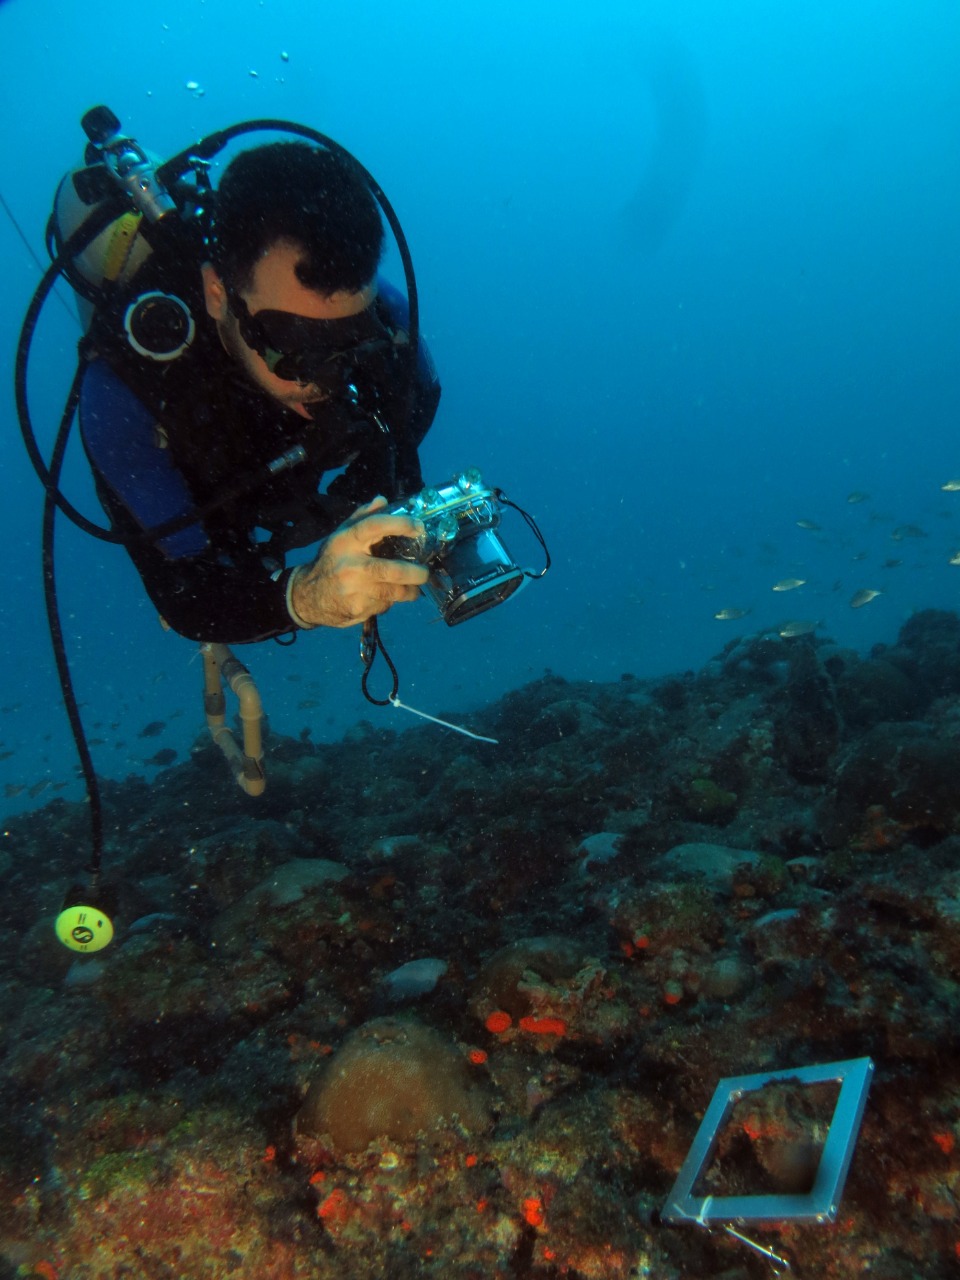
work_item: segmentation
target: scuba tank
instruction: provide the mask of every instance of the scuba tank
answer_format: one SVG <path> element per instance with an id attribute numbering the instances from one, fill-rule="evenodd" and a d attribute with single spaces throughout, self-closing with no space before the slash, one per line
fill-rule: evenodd
<path id="1" fill-rule="evenodd" d="M 67 240 L 105 208 L 116 204 L 119 193 L 125 189 L 131 198 L 125 208 L 117 207 L 117 215 L 82 247 L 65 258 L 62 272 L 76 294 L 86 329 L 95 306 L 102 301 L 108 288 L 128 282 L 149 256 L 151 249 L 144 225 L 145 216 L 157 222 L 178 208 L 169 194 L 159 188 L 155 176 L 160 159 L 146 152 L 135 140 L 122 134 L 120 121 L 110 109 L 101 105 L 86 113 L 80 122 L 89 139 L 82 168 L 67 172 L 57 189 L 46 235 L 47 246 L 52 258 L 62 255 Z"/>

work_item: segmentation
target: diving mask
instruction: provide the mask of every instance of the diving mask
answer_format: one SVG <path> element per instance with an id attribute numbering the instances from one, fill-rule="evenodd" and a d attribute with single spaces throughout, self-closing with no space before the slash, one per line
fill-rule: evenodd
<path id="1" fill-rule="evenodd" d="M 237 321 L 243 341 L 261 356 L 270 372 L 282 379 L 305 385 L 312 384 L 328 394 L 337 394 L 361 372 L 376 380 L 395 353 L 396 340 L 377 314 L 374 303 L 354 315 L 335 319 L 311 318 L 280 310 L 262 310 L 252 315 L 243 297 L 233 289 L 228 289 L 228 304 Z"/>

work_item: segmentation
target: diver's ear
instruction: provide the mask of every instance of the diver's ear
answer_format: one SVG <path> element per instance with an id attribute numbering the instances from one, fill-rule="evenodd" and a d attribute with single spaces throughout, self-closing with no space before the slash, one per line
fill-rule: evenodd
<path id="1" fill-rule="evenodd" d="M 227 319 L 229 308 L 226 289 L 224 283 L 211 263 L 207 262 L 202 265 L 201 270 L 205 303 L 208 315 L 216 322 L 221 323 Z"/>

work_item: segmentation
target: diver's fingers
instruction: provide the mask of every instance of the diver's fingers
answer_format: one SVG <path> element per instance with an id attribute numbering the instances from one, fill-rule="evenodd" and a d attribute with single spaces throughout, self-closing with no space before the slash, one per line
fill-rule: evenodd
<path id="1" fill-rule="evenodd" d="M 385 559 L 371 556 L 369 560 L 363 560 L 357 567 L 356 577 L 368 583 L 382 584 L 386 586 L 418 586 L 426 582 L 429 577 L 429 569 L 423 564 L 403 559 Z M 349 570 L 344 568 L 343 577 L 348 577 Z"/>
<path id="2" fill-rule="evenodd" d="M 387 506 L 387 498 L 383 495 L 378 495 L 369 502 L 358 507 L 354 510 L 344 523 L 348 525 L 352 525 L 365 517 L 375 511 L 383 509 Z"/>
<path id="3" fill-rule="evenodd" d="M 415 539 L 423 536 L 424 530 L 422 522 L 409 515 L 403 514 L 383 513 L 375 511 L 331 535 L 331 541 L 342 533 L 345 538 L 349 538 L 350 550 L 368 553 L 385 537 L 399 537 Z"/>

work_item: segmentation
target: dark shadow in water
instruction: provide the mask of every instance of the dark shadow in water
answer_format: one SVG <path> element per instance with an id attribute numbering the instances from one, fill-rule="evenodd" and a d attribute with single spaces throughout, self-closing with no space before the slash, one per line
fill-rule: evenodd
<path id="1" fill-rule="evenodd" d="M 638 185 L 623 214 L 624 237 L 636 248 L 647 255 L 656 251 L 679 219 L 704 150 L 707 115 L 703 87 L 689 53 L 684 47 L 668 37 L 659 35 L 640 56 L 638 71 L 638 92 L 646 89 L 652 102 L 654 125 L 652 149 Z"/>

